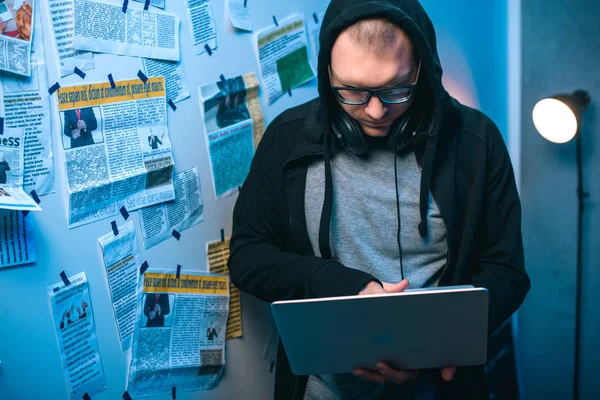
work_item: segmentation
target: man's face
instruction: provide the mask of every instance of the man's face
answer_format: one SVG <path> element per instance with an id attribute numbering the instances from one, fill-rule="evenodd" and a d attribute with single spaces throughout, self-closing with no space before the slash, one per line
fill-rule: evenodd
<path id="1" fill-rule="evenodd" d="M 375 50 L 366 45 L 358 43 L 344 31 L 339 35 L 332 49 L 330 71 L 331 83 L 335 86 L 376 89 L 411 84 L 415 81 L 417 74 L 417 67 L 413 55 L 412 43 L 404 31 L 398 29 L 398 33 L 395 43 L 389 45 L 387 49 L 382 51 Z M 360 105 L 354 105 L 340 104 L 347 114 L 358 122 L 366 135 L 373 137 L 383 137 L 387 135 L 393 122 L 407 111 L 414 98 L 407 102 L 399 104 L 385 104 L 376 96 L 372 96 L 366 104 Z"/>

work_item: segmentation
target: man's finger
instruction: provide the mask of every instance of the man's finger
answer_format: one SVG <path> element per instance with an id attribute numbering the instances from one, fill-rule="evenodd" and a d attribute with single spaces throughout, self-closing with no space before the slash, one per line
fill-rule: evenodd
<path id="1" fill-rule="evenodd" d="M 386 380 L 396 384 L 402 384 L 412 379 L 416 378 L 418 372 L 416 371 L 401 370 L 395 369 L 383 362 L 376 363 L 380 373 Z"/>
<path id="2" fill-rule="evenodd" d="M 364 380 L 375 383 L 383 384 L 385 383 L 385 379 L 380 373 L 376 372 L 369 371 L 362 369 L 356 369 L 353 371 L 354 375 Z"/>
<path id="3" fill-rule="evenodd" d="M 391 293 L 396 293 L 401 292 L 407 289 L 409 285 L 409 283 L 407 279 L 405 279 L 395 284 L 387 283 L 388 282 L 383 282 L 383 287 L 386 292 Z"/>
<path id="4" fill-rule="evenodd" d="M 447 382 L 448 382 L 452 381 L 456 372 L 456 367 L 444 367 L 446 368 L 442 368 L 441 372 L 443 380 Z"/>

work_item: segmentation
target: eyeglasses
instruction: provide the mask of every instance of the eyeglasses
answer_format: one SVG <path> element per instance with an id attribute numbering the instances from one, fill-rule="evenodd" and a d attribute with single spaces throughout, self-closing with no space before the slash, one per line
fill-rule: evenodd
<path id="1" fill-rule="evenodd" d="M 402 85 L 386 88 L 371 90 L 363 88 L 350 88 L 346 87 L 332 86 L 332 89 L 338 100 L 342 103 L 350 105 L 362 105 L 367 103 L 374 94 L 385 104 L 401 104 L 409 101 L 412 97 L 416 88 L 420 72 L 421 62 L 419 62 L 417 73 L 415 80 L 411 85 Z"/>

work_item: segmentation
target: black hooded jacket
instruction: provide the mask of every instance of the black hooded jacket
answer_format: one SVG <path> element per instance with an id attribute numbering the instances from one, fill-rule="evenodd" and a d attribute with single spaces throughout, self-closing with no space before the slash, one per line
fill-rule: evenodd
<path id="1" fill-rule="evenodd" d="M 429 107 L 433 113 L 428 129 L 417 133 L 414 145 L 416 155 L 422 167 L 419 233 L 426 235 L 427 196 L 431 190 L 446 225 L 448 245 L 447 263 L 439 285 L 472 284 L 489 290 L 489 336 L 519 307 L 531 285 L 525 271 L 521 231 L 521 209 L 510 159 L 502 137 L 494 123 L 481 112 L 462 105 L 448 95 L 442 85 L 442 70 L 438 55 L 433 25 L 417 0 L 332 0 L 325 15 L 321 31 L 318 76 L 319 98 L 284 112 L 271 123 L 258 147 L 248 176 L 240 192 L 233 214 L 233 231 L 229 264 L 232 282 L 242 290 L 267 302 L 280 300 L 355 295 L 367 282 L 378 279 L 367 273 L 347 267 L 329 257 L 329 218 L 331 214 L 332 192 L 330 170 L 326 179 L 325 198 L 319 235 L 322 258 L 314 256 L 306 227 L 304 200 L 307 166 L 316 159 L 324 159 L 328 170 L 328 153 L 334 150 L 330 121 L 332 109 L 338 106 L 330 88 L 328 69 L 333 44 L 341 31 L 359 20 L 370 18 L 386 18 L 406 31 L 421 59 L 421 77 L 431 94 Z M 482 367 L 459 368 L 452 383 L 439 382 L 438 399 L 486 399 Z M 275 399 L 302 399 L 308 378 L 292 375 L 284 350 L 280 345 L 277 361 Z"/>

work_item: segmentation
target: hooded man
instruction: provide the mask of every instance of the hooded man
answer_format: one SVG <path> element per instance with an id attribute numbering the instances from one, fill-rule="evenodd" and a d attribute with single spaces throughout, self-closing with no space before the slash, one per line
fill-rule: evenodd
<path id="1" fill-rule="evenodd" d="M 249 174 L 235 205 L 229 267 L 234 285 L 267 302 L 282 300 L 399 292 L 408 286 L 419 287 L 469 284 L 489 289 L 489 336 L 519 307 L 531 285 L 524 268 L 519 199 L 508 153 L 499 130 L 487 116 L 452 99 L 442 85 L 442 73 L 433 25 L 418 0 L 332 0 L 324 17 L 320 37 L 318 80 L 319 98 L 281 114 L 269 126 L 257 150 Z M 400 371 L 382 361 L 378 365 L 379 371 L 354 370 L 354 374 L 293 376 L 284 349 L 279 345 L 274 396 L 278 399 L 488 399 L 483 367 L 444 368 L 440 371 Z"/>

